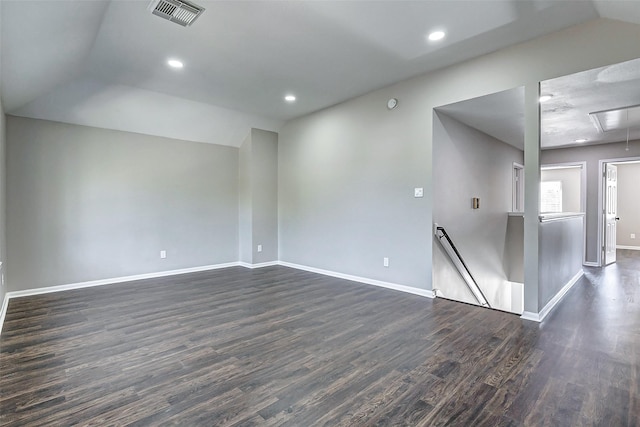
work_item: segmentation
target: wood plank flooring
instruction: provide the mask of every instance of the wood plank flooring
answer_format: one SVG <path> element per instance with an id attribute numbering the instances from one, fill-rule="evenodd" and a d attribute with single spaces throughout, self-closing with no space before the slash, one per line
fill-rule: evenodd
<path id="1" fill-rule="evenodd" d="M 433 300 L 282 267 L 255 269 L 234 268 L 15 299 L 11 300 L 0 340 L 0 426 L 78 425 L 89 426 L 125 425 L 242 426 L 631 426 L 640 426 L 640 253 L 620 251 L 618 264 L 602 269 L 590 269 L 542 325 L 524 321 L 517 316 L 440 299 Z"/>

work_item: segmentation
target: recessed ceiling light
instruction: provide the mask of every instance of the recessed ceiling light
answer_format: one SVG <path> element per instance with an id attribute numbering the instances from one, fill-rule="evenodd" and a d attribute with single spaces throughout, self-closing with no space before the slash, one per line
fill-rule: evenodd
<path id="1" fill-rule="evenodd" d="M 286 95 L 284 99 L 288 102 L 294 102 L 296 99 L 297 98 L 293 95 Z"/>
<path id="2" fill-rule="evenodd" d="M 435 32 L 431 32 L 428 36 L 428 39 L 431 41 L 437 41 L 441 40 L 445 37 L 445 33 L 442 31 L 433 31 Z"/>
<path id="3" fill-rule="evenodd" d="M 583 143 L 588 141 L 588 139 L 584 138 L 579 138 L 581 139 L 576 139 L 575 142 L 578 143 Z"/>
<path id="4" fill-rule="evenodd" d="M 539 102 L 545 102 L 549 100 L 553 97 L 553 95 L 547 94 L 545 95 L 541 95 L 539 99 Z"/>
<path id="5" fill-rule="evenodd" d="M 175 59 L 171 59 L 167 61 L 167 63 L 170 67 L 178 69 L 183 68 L 184 64 L 180 61 Z"/>

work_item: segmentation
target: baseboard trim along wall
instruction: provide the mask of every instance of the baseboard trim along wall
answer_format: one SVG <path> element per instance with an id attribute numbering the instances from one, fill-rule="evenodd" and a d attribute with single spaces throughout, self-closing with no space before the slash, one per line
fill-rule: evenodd
<path id="1" fill-rule="evenodd" d="M 566 294 L 580 278 L 584 275 L 584 271 L 580 270 L 576 275 L 569 280 L 563 287 L 545 306 L 539 313 L 524 311 L 521 317 L 522 319 L 527 320 L 538 322 L 542 322 L 544 319 L 551 311 L 562 299 Z"/>
<path id="2" fill-rule="evenodd" d="M 272 266 L 279 265 L 279 261 L 272 261 L 270 262 L 266 262 L 254 264 L 247 263 L 243 262 L 239 262 L 238 265 L 246 268 L 253 269 L 267 267 Z"/>
<path id="3" fill-rule="evenodd" d="M 638 250 L 640 251 L 640 246 L 633 246 L 621 245 L 617 245 L 616 248 L 617 249 Z"/>
<path id="4" fill-rule="evenodd" d="M 434 292 L 432 290 L 428 290 L 387 282 L 356 276 L 316 268 L 287 262 L 281 261 L 277 263 L 282 266 L 288 267 L 311 272 L 333 277 L 381 287 L 430 298 L 435 298 Z"/>
<path id="5" fill-rule="evenodd" d="M 584 262 L 583 265 L 589 267 L 599 267 L 599 264 L 596 262 Z"/>
<path id="6" fill-rule="evenodd" d="M 5 294 L 0 311 L 0 333 L 2 332 L 2 328 L 4 323 L 5 317 L 7 311 L 9 300 L 9 295 Z"/>
<path id="7" fill-rule="evenodd" d="M 20 291 L 13 291 L 6 293 L 12 298 L 35 295 L 83 288 L 88 287 L 100 286 L 125 282 L 141 280 L 183 274 L 239 266 L 238 262 L 227 263 L 203 266 L 165 271 L 105 279 L 69 284 L 40 288 L 31 289 Z"/>
<path id="8" fill-rule="evenodd" d="M 394 290 L 430 298 L 435 298 L 433 291 L 427 290 L 356 276 L 349 275 L 331 271 L 279 261 L 268 262 L 253 264 L 241 262 L 234 262 L 181 269 L 136 275 L 82 282 L 70 284 L 16 291 L 7 292 L 2 303 L 2 307 L 0 313 L 0 333 L 1 333 L 10 298 L 15 298 L 85 288 L 89 287 L 100 286 L 167 276 L 197 272 L 205 271 L 238 266 L 253 269 L 279 265 L 324 275 L 348 280 Z"/>
<path id="9" fill-rule="evenodd" d="M 238 262 L 227 263 L 203 266 L 181 269 L 142 274 L 90 281 L 41 288 L 37 288 L 19 291 L 11 291 L 6 293 L 0 314 L 0 333 L 1 333 L 10 298 L 15 298 L 77 289 L 114 284 L 133 281 L 190 273 L 239 266 Z"/>

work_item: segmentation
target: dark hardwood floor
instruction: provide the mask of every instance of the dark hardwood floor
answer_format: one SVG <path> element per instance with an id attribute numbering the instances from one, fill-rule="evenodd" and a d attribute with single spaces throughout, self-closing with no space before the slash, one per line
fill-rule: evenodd
<path id="1" fill-rule="evenodd" d="M 618 264 L 602 269 L 590 269 L 542 325 L 521 320 L 518 316 L 444 300 L 433 300 L 282 267 L 255 269 L 234 268 L 15 299 L 11 300 L 0 340 L 0 424 L 11 426 L 51 425 L 310 426 L 374 426 L 393 425 L 422 426 L 640 426 L 640 252 L 620 251 Z"/>

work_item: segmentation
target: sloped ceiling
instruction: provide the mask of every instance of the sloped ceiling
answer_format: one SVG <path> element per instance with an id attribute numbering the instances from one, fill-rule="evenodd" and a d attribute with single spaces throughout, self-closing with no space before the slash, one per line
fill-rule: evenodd
<path id="1" fill-rule="evenodd" d="M 351 2 L 337 1 L 281 2 L 259 1 L 195 1 L 207 9 L 192 27 L 183 28 L 150 14 L 147 1 L 36 1 L 2 0 L 2 11 L 2 94 L 5 111 L 9 114 L 207 142 L 238 146 L 251 126 L 276 131 L 284 121 L 327 107 L 403 79 L 473 57 L 601 16 L 640 21 L 636 13 L 625 13 L 625 1 L 554 1 L 550 0 L 460 1 L 371 1 Z M 441 43 L 426 42 L 425 35 L 438 27 L 448 32 Z M 186 64 L 182 70 L 169 69 L 165 62 L 173 56 Z M 284 103 L 283 96 L 293 92 L 298 98 L 295 103 Z"/>
<path id="2" fill-rule="evenodd" d="M 519 149 L 524 151 L 524 86 L 471 99 L 440 107 L 435 109 L 467 125 Z"/>

